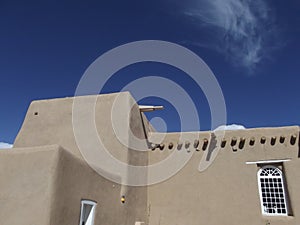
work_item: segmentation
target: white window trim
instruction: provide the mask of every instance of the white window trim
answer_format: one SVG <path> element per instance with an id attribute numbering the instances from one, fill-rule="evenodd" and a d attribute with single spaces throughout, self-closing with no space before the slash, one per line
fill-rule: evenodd
<path id="1" fill-rule="evenodd" d="M 91 224 L 94 225 L 95 210 L 96 208 L 97 203 L 93 201 L 87 200 L 82 200 L 81 203 L 80 219 L 80 221 L 79 225 L 82 225 L 83 215 L 83 209 L 84 205 L 91 205 L 92 207 L 91 212 L 92 216 L 91 220 L 92 218 Z"/>
<path id="2" fill-rule="evenodd" d="M 261 209 L 261 213 L 266 216 L 288 216 L 289 211 L 287 201 L 288 201 L 285 188 L 285 181 L 283 172 L 278 167 L 270 165 L 266 165 L 262 167 L 261 167 L 257 173 L 257 179 L 259 190 L 260 201 Z M 281 176 L 282 185 L 284 200 L 286 201 L 284 201 L 286 212 L 287 213 L 268 213 L 264 211 L 263 198 L 262 194 L 262 190 L 260 178 L 262 178 L 262 176 L 260 176 L 261 171 L 266 168 L 274 168 L 278 170 Z"/>
<path id="3" fill-rule="evenodd" d="M 281 159 L 267 160 L 251 161 L 247 161 L 246 163 L 247 165 L 256 164 L 266 164 L 279 163 L 288 162 L 292 160 L 289 158 L 287 159 Z"/>

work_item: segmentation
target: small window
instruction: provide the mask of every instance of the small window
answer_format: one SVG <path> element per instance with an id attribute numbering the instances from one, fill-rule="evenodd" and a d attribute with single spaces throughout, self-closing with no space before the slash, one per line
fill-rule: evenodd
<path id="1" fill-rule="evenodd" d="M 94 217 L 96 204 L 95 202 L 86 200 L 82 200 L 81 203 L 81 207 L 80 224 L 78 225 L 94 225 Z"/>
<path id="2" fill-rule="evenodd" d="M 284 178 L 281 170 L 277 167 L 268 165 L 261 168 L 258 172 L 258 181 L 261 205 L 262 214 L 267 215 L 274 216 L 278 215 L 287 216 L 288 214 L 287 201 L 284 182 Z"/>

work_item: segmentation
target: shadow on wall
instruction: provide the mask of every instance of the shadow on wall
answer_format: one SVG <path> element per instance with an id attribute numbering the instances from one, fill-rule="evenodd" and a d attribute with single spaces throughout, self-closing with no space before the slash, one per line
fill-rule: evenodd
<path id="1" fill-rule="evenodd" d="M 211 136 L 211 140 L 208 148 L 208 155 L 207 153 L 206 161 L 210 161 L 213 151 L 216 150 L 217 141 L 216 137 L 212 132 Z"/>
<path id="2" fill-rule="evenodd" d="M 288 183 L 286 179 L 286 176 L 283 176 L 284 184 L 285 191 L 286 197 L 287 211 L 289 216 L 293 216 L 294 214 L 292 209 L 293 209 L 292 205 L 291 204 L 291 198 L 289 192 L 289 188 Z M 285 165 L 286 164 L 282 163 L 282 170 L 283 174 L 287 174 L 285 167 Z"/>
<path id="3" fill-rule="evenodd" d="M 300 158 L 300 135 L 299 137 L 300 133 L 299 132 L 298 139 L 298 158 Z"/>

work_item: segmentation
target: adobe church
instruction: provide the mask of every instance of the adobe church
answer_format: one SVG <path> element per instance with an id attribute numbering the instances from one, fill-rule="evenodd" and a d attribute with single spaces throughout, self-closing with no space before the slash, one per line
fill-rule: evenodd
<path id="1" fill-rule="evenodd" d="M 103 95 L 33 101 L 30 106 L 12 149 L 0 150 L 0 225 L 219 225 L 300 225 L 300 163 L 299 126 L 237 130 L 230 130 L 219 133 L 214 131 L 178 133 L 159 133 L 154 130 L 144 114 L 147 109 L 139 106 L 128 92 Z M 76 135 L 92 136 L 87 129 L 74 130 L 74 104 L 76 100 L 93 103 L 93 113 L 97 135 L 111 155 L 128 165 L 145 167 L 162 162 L 172 156 L 188 159 L 178 171 L 166 179 L 146 185 L 130 185 L 130 181 L 137 177 L 131 170 L 126 171 L 126 179 L 118 183 L 118 174 L 108 175 L 109 171 L 101 171 L 96 168 L 104 166 L 105 162 L 97 163 L 96 156 L 85 154 L 80 147 L 92 149 L 96 146 L 93 142 L 81 143 Z M 132 150 L 127 144 L 133 142 L 132 134 L 140 140 L 143 151 Z M 84 125 L 89 115 L 84 107 L 77 105 L 77 112 Z M 144 183 L 153 178 L 148 169 L 144 171 Z M 129 133 L 122 136 L 122 140 L 117 136 L 118 132 Z M 116 118 L 116 124 L 111 123 L 112 113 Z M 169 171 L 167 166 L 165 171 L 161 168 L 159 175 Z M 114 110 L 118 99 L 118 110 Z M 86 161 L 89 156 L 92 162 Z"/>

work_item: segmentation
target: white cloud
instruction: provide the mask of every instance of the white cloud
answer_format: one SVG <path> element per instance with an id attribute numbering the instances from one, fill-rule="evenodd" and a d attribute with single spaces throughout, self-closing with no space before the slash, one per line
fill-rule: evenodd
<path id="1" fill-rule="evenodd" d="M 250 70 L 254 69 L 259 62 L 266 56 L 268 45 L 268 39 L 273 32 L 275 28 L 272 21 L 271 9 L 264 0 L 193 0 L 185 10 L 185 14 L 195 19 L 197 24 L 202 27 L 204 26 L 213 29 L 213 33 L 218 43 L 214 43 L 213 45 L 215 49 L 225 54 L 226 58 L 231 59 L 236 65 L 245 67 Z M 203 42 L 198 44 L 203 46 Z"/>
<path id="2" fill-rule="evenodd" d="M 8 143 L 0 142 L 0 149 L 5 149 L 14 147 L 13 146 L 13 145 Z"/>
<path id="3" fill-rule="evenodd" d="M 232 124 L 230 125 L 222 125 L 216 128 L 214 131 L 218 131 L 231 130 L 242 130 L 247 129 L 242 125 Z"/>

